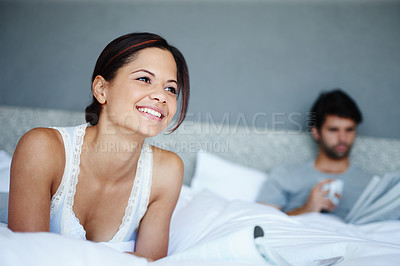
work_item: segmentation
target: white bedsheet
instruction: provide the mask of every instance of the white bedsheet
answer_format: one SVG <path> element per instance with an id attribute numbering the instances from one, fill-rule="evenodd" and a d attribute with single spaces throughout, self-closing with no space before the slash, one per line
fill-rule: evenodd
<path id="1" fill-rule="evenodd" d="M 47 266 L 61 265 L 62 266 L 76 266 L 97 265 L 101 266 L 112 265 L 128 265 L 143 266 L 148 265 L 147 260 L 128 254 L 122 253 L 98 243 L 87 241 L 68 238 L 51 233 L 14 233 L 4 226 L 0 226 L 0 265 L 5 266 L 14 266 L 19 265 L 24 266 L 28 265 Z"/>
<path id="2" fill-rule="evenodd" d="M 210 192 L 205 191 L 195 195 L 188 187 L 184 188 L 171 222 L 169 257 L 148 264 L 145 260 L 131 255 L 120 253 L 100 244 L 87 241 L 75 240 L 49 233 L 13 233 L 4 226 L 0 227 L 0 265 L 102 265 L 197 266 L 211 265 L 226 266 L 270 265 L 262 259 L 255 246 L 252 233 L 255 225 L 261 226 L 265 232 L 264 241 L 267 249 L 292 265 L 322 265 L 321 260 L 339 257 L 344 257 L 337 265 L 400 265 L 400 221 L 388 221 L 358 226 L 346 224 L 336 217 L 323 214 L 311 214 L 294 217 L 290 217 L 280 211 L 264 205 L 240 201 L 228 201 Z"/>
<path id="3" fill-rule="evenodd" d="M 205 191 L 197 195 L 182 208 L 178 207 L 172 221 L 171 233 L 170 258 L 178 257 L 186 259 L 191 258 L 201 260 L 215 259 L 215 256 L 203 256 L 201 251 L 208 242 L 213 245 L 220 240 L 222 246 L 228 234 L 259 225 L 264 229 L 266 241 L 269 247 L 292 265 L 317 265 L 315 261 L 341 256 L 345 259 L 339 265 L 374 265 L 399 265 L 400 259 L 400 221 L 388 221 L 358 226 L 346 224 L 340 219 L 332 215 L 315 213 L 293 217 L 287 215 L 273 208 L 259 204 L 237 201 L 227 201 L 210 192 Z M 249 250 L 249 246 L 243 247 L 243 243 L 249 244 L 248 240 L 244 239 L 242 243 L 237 243 L 236 249 L 244 248 Z M 258 259 L 254 257 L 245 259 L 258 263 Z M 185 253 L 190 246 L 190 255 Z M 191 194 L 188 190 L 182 192 Z M 188 197 L 184 195 L 186 202 Z"/>

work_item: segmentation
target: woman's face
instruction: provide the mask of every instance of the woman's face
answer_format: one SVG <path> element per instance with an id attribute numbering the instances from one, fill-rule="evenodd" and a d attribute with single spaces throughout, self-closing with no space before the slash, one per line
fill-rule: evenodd
<path id="1" fill-rule="evenodd" d="M 132 131 L 148 137 L 156 135 L 166 128 L 171 121 L 177 110 L 177 94 L 178 90 L 177 77 L 177 70 L 176 63 L 172 55 L 169 51 L 156 48 L 145 48 L 139 52 L 133 60 L 118 70 L 114 79 L 110 82 L 106 82 L 104 93 L 106 102 L 103 105 L 102 115 L 106 115 L 109 122 L 122 128 L 124 132 L 132 134 Z"/>

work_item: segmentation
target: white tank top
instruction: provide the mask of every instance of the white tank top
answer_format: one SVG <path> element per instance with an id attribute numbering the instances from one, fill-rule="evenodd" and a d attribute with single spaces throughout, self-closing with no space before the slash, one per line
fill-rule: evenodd
<path id="1" fill-rule="evenodd" d="M 86 239 L 86 232 L 79 220 L 75 215 L 73 211 L 74 198 L 80 170 L 80 158 L 83 141 L 88 124 L 84 124 L 79 126 L 73 127 L 53 128 L 59 131 L 63 139 L 65 150 L 65 156 L 66 160 L 64 173 L 60 184 L 56 192 L 51 199 L 50 216 L 50 232 L 54 232 L 66 236 L 78 239 Z M 136 174 L 124 216 L 117 232 L 110 241 L 102 243 L 122 251 L 134 251 L 135 244 L 139 223 L 146 211 L 148 206 L 150 194 L 152 177 L 152 168 L 153 160 L 152 149 L 149 144 L 144 143 L 139 157 Z M 122 201 L 121 204 L 126 204 Z"/>

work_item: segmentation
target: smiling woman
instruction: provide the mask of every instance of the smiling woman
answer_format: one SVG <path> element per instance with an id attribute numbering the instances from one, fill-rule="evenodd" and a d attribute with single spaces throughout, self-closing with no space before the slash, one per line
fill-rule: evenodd
<path id="1" fill-rule="evenodd" d="M 135 57 L 135 60 L 131 61 L 118 70 L 112 81 L 108 81 L 100 75 L 96 75 L 93 82 L 93 93 L 96 100 L 102 105 L 99 120 L 109 123 L 108 127 L 123 128 L 126 130 L 132 130 L 146 137 L 150 137 L 159 133 L 166 128 L 176 113 L 177 105 L 176 94 L 178 90 L 177 73 L 177 68 L 172 54 L 169 51 L 154 47 L 141 50 Z"/>
<path id="2" fill-rule="evenodd" d="M 175 62 L 176 71 L 175 74 L 175 80 L 170 81 L 176 84 L 171 88 L 165 89 L 176 93 L 177 97 L 181 96 L 181 104 L 180 117 L 177 124 L 172 130 L 176 130 L 185 118 L 188 106 L 189 94 L 189 81 L 188 70 L 185 59 L 178 49 L 170 45 L 158 35 L 146 33 L 137 33 L 123 36 L 111 42 L 102 52 L 97 61 L 92 77 L 93 83 L 98 75 L 109 81 L 113 80 L 118 70 L 124 65 L 131 61 L 146 48 L 158 48 L 166 52 L 167 51 L 172 55 Z M 98 101 L 94 94 L 92 104 L 86 108 L 86 120 L 93 125 L 97 124 L 102 106 Z M 147 69 L 139 69 L 134 70 L 140 73 L 144 74 L 144 76 L 139 75 L 138 79 L 149 84 L 155 75 Z M 158 62 L 153 60 L 153 64 Z M 148 62 L 152 59 L 147 58 Z"/>
<path id="3" fill-rule="evenodd" d="M 188 106 L 189 90 L 189 80 L 186 62 L 181 53 L 158 35 L 147 33 L 134 33 L 119 37 L 106 46 L 97 61 L 92 78 L 93 101 L 86 109 L 86 124 L 74 127 L 62 128 L 36 128 L 25 134 L 18 143 L 12 162 L 11 173 L 8 227 L 15 231 L 25 232 L 48 231 L 75 238 L 103 242 L 122 250 L 153 260 L 158 259 L 167 255 L 170 219 L 178 198 L 183 178 L 183 163 L 176 154 L 146 144 L 145 139 L 160 133 L 170 124 L 177 111 L 177 100 L 181 98 L 180 115 L 176 125 L 170 131 L 175 130 L 184 120 Z M 104 150 L 97 147 L 109 147 Z M 124 149 L 114 147 L 130 147 Z"/>

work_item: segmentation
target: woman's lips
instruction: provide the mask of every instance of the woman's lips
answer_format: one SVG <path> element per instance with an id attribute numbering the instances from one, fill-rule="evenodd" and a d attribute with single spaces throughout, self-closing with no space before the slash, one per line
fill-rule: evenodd
<path id="1" fill-rule="evenodd" d="M 138 111 L 144 116 L 150 119 L 157 121 L 161 121 L 165 115 L 164 116 L 164 112 L 162 109 L 152 106 L 141 106 L 137 107 Z"/>

